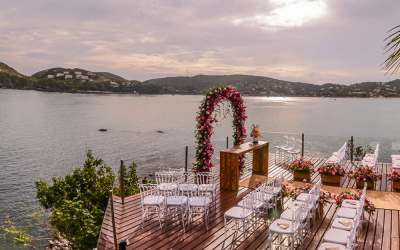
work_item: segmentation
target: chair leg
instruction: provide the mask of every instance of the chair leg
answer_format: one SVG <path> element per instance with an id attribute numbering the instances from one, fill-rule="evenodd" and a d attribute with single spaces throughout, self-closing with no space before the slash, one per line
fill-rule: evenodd
<path id="1" fill-rule="evenodd" d="M 224 227 L 225 231 L 224 236 L 225 234 L 225 241 L 227 237 L 227 220 L 225 214 L 224 216 Z"/>
<path id="2" fill-rule="evenodd" d="M 245 228 L 246 224 L 245 219 L 242 220 L 243 228 L 244 242 L 246 239 L 246 229 Z"/>
<path id="3" fill-rule="evenodd" d="M 161 230 L 162 229 L 162 225 L 160 213 L 161 208 L 159 207 L 156 208 L 158 215 L 158 217 Z"/>

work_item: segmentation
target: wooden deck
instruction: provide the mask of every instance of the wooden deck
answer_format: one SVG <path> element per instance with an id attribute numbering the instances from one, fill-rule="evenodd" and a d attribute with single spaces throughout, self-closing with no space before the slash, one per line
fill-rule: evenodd
<path id="1" fill-rule="evenodd" d="M 242 197 L 252 190 L 241 187 L 238 192 L 218 189 L 216 210 L 209 215 L 209 231 L 200 215 L 192 224 L 186 234 L 183 233 L 181 221 L 176 218 L 169 222 L 166 228 L 160 229 L 159 224 L 156 218 L 145 223 L 145 227 L 141 230 L 141 210 L 139 206 L 140 198 L 139 194 L 125 198 L 125 204 L 122 204 L 119 197 L 114 196 L 114 204 L 118 242 L 128 238 L 131 243 L 126 249 L 257 249 L 268 249 L 268 229 L 261 222 L 255 234 L 247 234 L 247 238 L 243 242 L 243 235 L 230 231 L 226 240 L 224 240 L 224 212 L 238 203 Z M 399 211 L 395 210 L 378 209 L 373 216 L 365 215 L 366 222 L 361 237 L 361 246 L 356 249 L 387 249 L 396 250 L 400 249 L 399 238 Z M 330 204 L 324 207 L 323 215 L 317 219 L 317 225 L 311 229 L 311 233 L 304 238 L 304 249 L 317 249 L 321 243 L 322 237 L 331 224 L 336 215 L 336 205 Z M 114 249 L 114 245 L 110 212 L 110 208 L 108 206 L 104 219 L 97 247 L 99 250 L 108 249 Z M 280 173 L 284 174 L 285 179 L 292 180 L 293 174 L 284 169 L 282 164 L 274 164 L 273 154 L 270 158 L 269 176 L 274 176 Z M 375 189 L 379 191 L 391 191 L 391 185 L 386 180 L 386 176 L 383 176 L 383 180 L 377 182 Z M 342 177 L 341 186 L 351 188 L 355 187 L 355 181 Z M 380 163 L 378 168 L 384 175 L 390 172 L 390 163 Z M 283 208 L 270 211 L 270 220 L 278 218 Z M 318 168 L 326 159 L 317 158 L 309 158 Z M 319 176 L 316 172 L 312 177 L 312 183 L 318 181 Z M 347 163 L 345 167 L 347 171 L 354 169 L 354 165 Z M 284 209 L 290 203 L 292 199 L 284 199 Z"/>

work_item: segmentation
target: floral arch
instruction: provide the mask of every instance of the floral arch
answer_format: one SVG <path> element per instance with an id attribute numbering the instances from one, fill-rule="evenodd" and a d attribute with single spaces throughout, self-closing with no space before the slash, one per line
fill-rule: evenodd
<path id="1" fill-rule="evenodd" d="M 212 117 L 214 110 L 220 101 L 227 99 L 231 102 L 233 117 L 233 125 L 234 131 L 233 135 L 234 141 L 234 146 L 243 144 L 246 137 L 245 121 L 247 117 L 245 114 L 245 109 L 242 98 L 241 93 L 231 86 L 225 86 L 221 85 L 213 88 L 207 93 L 199 108 L 200 109 L 196 117 L 198 123 L 196 127 L 196 141 L 197 145 L 196 150 L 196 163 L 194 163 L 194 171 L 199 172 L 209 172 L 213 164 L 211 160 L 214 151 L 213 146 L 211 143 L 211 136 L 213 133 L 213 123 L 218 121 L 216 117 Z M 244 166 L 244 160 L 241 156 L 239 166 L 241 170 Z"/>

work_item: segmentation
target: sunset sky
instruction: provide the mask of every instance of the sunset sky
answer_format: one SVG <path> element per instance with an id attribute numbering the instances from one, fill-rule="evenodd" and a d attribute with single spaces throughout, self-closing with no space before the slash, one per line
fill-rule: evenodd
<path id="1" fill-rule="evenodd" d="M 380 68 L 387 55 L 383 54 L 384 41 L 390 29 L 400 24 L 400 0 L 208 0 L 195 1 L 183 0 L 72 0 L 66 1 L 42 0 L 0 0 L 0 60 L 26 75 L 30 75 L 38 71 L 53 67 L 81 68 L 93 71 L 106 71 L 117 74 L 129 80 L 144 80 L 169 76 L 193 75 L 202 74 L 247 74 L 265 76 L 284 80 L 308 82 L 318 84 L 329 82 L 344 84 L 366 81 L 386 81 L 398 78 L 400 73 L 385 76 Z"/>

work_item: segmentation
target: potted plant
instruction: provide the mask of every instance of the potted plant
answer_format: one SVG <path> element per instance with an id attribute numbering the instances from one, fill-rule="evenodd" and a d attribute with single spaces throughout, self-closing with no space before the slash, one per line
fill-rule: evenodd
<path id="1" fill-rule="evenodd" d="M 357 168 L 357 169 L 350 172 L 349 172 L 348 176 L 351 178 L 356 180 L 356 186 L 362 188 L 363 188 L 365 181 L 367 184 L 367 188 L 374 188 L 375 181 L 380 180 L 381 176 L 377 174 L 377 173 L 374 167 L 366 166 L 362 166 L 362 165 Z"/>
<path id="2" fill-rule="evenodd" d="M 305 181 L 310 182 L 312 172 L 315 172 L 314 167 L 314 165 L 309 161 L 302 158 L 300 158 L 288 164 L 287 168 L 293 172 L 294 174 L 294 180 L 302 181 L 307 180 Z"/>
<path id="3" fill-rule="evenodd" d="M 400 191 L 400 170 L 393 170 L 389 176 L 389 178 L 388 179 L 392 181 L 392 186 L 393 190 Z"/>
<path id="4" fill-rule="evenodd" d="M 340 180 L 341 176 L 345 176 L 345 172 L 344 168 L 340 167 L 340 165 L 335 163 L 330 163 L 332 164 L 325 164 L 317 169 L 317 170 L 321 176 L 321 182 L 324 184 L 328 183 L 335 184 L 340 184 Z"/>

